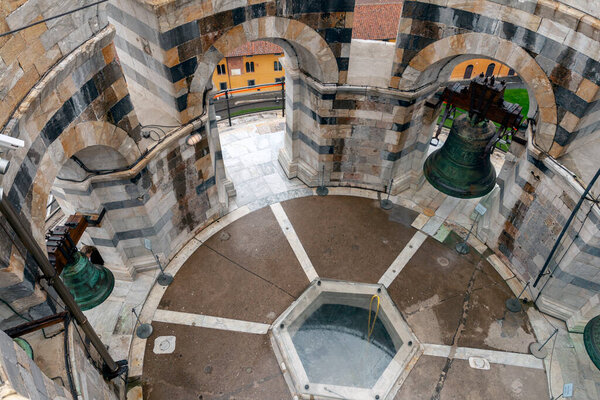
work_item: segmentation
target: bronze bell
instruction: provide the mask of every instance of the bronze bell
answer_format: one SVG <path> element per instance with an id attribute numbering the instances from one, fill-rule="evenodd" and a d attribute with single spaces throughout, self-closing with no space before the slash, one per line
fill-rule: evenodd
<path id="1" fill-rule="evenodd" d="M 484 196 L 494 188 L 496 179 L 496 173 L 490 159 L 491 152 L 496 139 L 496 129 L 493 123 L 488 121 L 473 124 L 467 114 L 463 114 L 455 119 L 447 139 L 442 148 L 435 151 L 426 159 L 423 169 L 425 177 L 438 190 L 452 197 L 465 198 L 474 198 Z"/>
<path id="2" fill-rule="evenodd" d="M 105 267 L 91 263 L 89 259 L 80 252 L 76 251 L 72 258 L 62 271 L 61 276 L 64 283 L 67 287 L 82 310 L 88 310 L 97 306 L 106 300 L 111 293 L 114 287 L 115 280 L 112 272 Z"/>

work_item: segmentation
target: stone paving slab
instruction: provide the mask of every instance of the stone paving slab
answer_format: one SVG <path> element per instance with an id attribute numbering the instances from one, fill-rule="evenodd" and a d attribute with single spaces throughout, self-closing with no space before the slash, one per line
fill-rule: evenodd
<path id="1" fill-rule="evenodd" d="M 466 291 L 467 285 L 475 271 L 475 266 L 466 256 L 462 256 L 452 249 L 430 237 L 428 237 L 407 264 L 399 276 L 388 288 L 390 294 L 400 309 L 405 312 L 416 311 L 423 307 L 432 306 L 452 297 L 460 296 Z"/>
<path id="2" fill-rule="evenodd" d="M 266 207 L 249 214 L 229 225 L 218 234 L 212 237 L 205 242 L 210 247 L 229 259 L 241 265 L 257 275 L 262 277 L 295 297 L 299 296 L 310 283 L 305 275 L 299 262 L 296 257 L 275 216 L 270 208 Z"/>
<path id="3" fill-rule="evenodd" d="M 442 369 L 446 362 L 446 358 L 421 355 L 419 359 L 412 371 L 394 398 L 394 400 L 431 400 L 432 396 L 435 391 Z"/>
<path id="4" fill-rule="evenodd" d="M 241 218 L 223 229 L 206 242 L 214 251 L 205 245 L 200 246 L 196 252 L 190 256 L 178 272 L 175 280 L 166 291 L 158 308 L 168 310 L 265 323 L 272 323 L 306 287 L 309 282 L 270 209 L 264 208 Z"/>
<path id="5" fill-rule="evenodd" d="M 439 396 L 440 400 L 452 400 L 456 399 L 467 400 L 496 399 L 529 399 L 533 400 L 549 398 L 545 373 L 543 370 L 511 366 L 499 364 L 492 364 L 490 370 L 478 370 L 470 367 L 467 360 L 454 359 L 448 372 Z"/>
<path id="6" fill-rule="evenodd" d="M 416 311 L 404 312 L 405 317 L 408 323 L 419 340 L 424 343 L 432 343 L 437 344 L 452 345 L 459 323 L 462 312 L 462 307 L 464 300 L 463 296 L 455 296 L 439 303 L 428 306 Z"/>
<path id="7" fill-rule="evenodd" d="M 397 222 L 399 210 L 387 211 L 381 209 L 377 200 L 343 196 L 329 196 L 296 199 L 281 203 L 300 240 L 320 277 L 339 279 L 376 284 L 417 230 L 407 225 Z M 417 213 L 404 209 L 408 219 L 414 219 Z"/>
<path id="8" fill-rule="evenodd" d="M 172 354 L 153 354 L 154 340 L 147 340 L 144 364 L 143 392 L 145 400 L 186 399 L 214 400 L 245 399 L 290 399 L 289 390 L 280 371 L 267 335 L 257 335 L 181 325 L 153 322 L 155 332 L 153 337 L 164 336 L 176 336 L 176 348 Z"/>
<path id="9" fill-rule="evenodd" d="M 475 289 L 472 294 L 468 316 L 464 330 L 458 342 L 459 346 L 527 353 L 529 344 L 537 340 L 536 339 L 525 312 L 513 313 L 507 310 L 505 306 L 505 301 L 513 296 L 508 287 L 504 284 Z"/>

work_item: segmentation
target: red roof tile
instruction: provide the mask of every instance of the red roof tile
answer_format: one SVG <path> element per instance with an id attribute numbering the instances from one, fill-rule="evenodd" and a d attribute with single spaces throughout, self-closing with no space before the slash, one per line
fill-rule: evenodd
<path id="1" fill-rule="evenodd" d="M 357 39 L 380 40 L 389 40 L 396 39 L 397 35 L 398 25 L 402 8 L 402 0 L 356 0 L 354 12 L 354 24 L 352 38 Z M 273 43 L 266 41 L 253 41 L 243 45 L 226 55 L 228 57 L 233 57 L 268 54 L 283 53 L 283 49 L 279 46 Z"/>
<path id="2" fill-rule="evenodd" d="M 253 55 L 273 54 L 278 53 L 283 53 L 283 49 L 279 46 L 273 43 L 265 41 L 255 41 L 253 42 L 249 42 L 239 47 L 233 51 L 226 55 L 226 57 L 235 57 Z"/>
<path id="3" fill-rule="evenodd" d="M 354 11 L 354 20 L 352 38 L 356 39 L 379 40 L 387 40 L 396 39 L 397 35 L 399 20 L 401 15 L 402 3 L 384 4 L 373 4 L 378 0 L 367 0 L 372 2 L 366 5 L 356 5 Z"/>

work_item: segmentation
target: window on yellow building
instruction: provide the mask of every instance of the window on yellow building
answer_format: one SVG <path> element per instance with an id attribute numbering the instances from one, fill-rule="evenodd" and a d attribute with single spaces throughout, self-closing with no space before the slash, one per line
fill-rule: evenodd
<path id="1" fill-rule="evenodd" d="M 510 67 L 508 74 L 508 76 L 514 76 L 515 74 L 515 70 L 511 68 Z"/>
<path id="2" fill-rule="evenodd" d="M 255 80 L 248 80 L 248 86 L 254 86 L 255 84 Z"/>
<path id="3" fill-rule="evenodd" d="M 217 73 L 218 75 L 222 75 L 226 74 L 226 66 L 224 64 L 220 65 L 222 64 L 218 65 L 217 66 Z"/>
<path id="4" fill-rule="evenodd" d="M 277 78 L 275 78 L 275 82 L 278 83 L 282 82 L 283 78 L 281 77 Z"/>
<path id="5" fill-rule="evenodd" d="M 282 71 L 282 66 L 280 62 L 278 61 L 274 61 L 274 71 Z"/>
<path id="6" fill-rule="evenodd" d="M 254 62 L 246 62 L 245 65 L 246 69 L 246 73 L 254 72 Z"/>
<path id="7" fill-rule="evenodd" d="M 473 65 L 468 65 L 465 70 L 463 78 L 466 79 L 470 79 L 472 75 L 474 67 Z"/>
<path id="8" fill-rule="evenodd" d="M 493 75 L 495 67 L 495 63 L 490 63 L 487 68 L 485 75 L 487 77 L 489 77 Z"/>
<path id="9" fill-rule="evenodd" d="M 226 82 L 222 82 L 218 85 L 220 86 L 220 90 L 226 90 L 227 88 L 227 84 Z"/>

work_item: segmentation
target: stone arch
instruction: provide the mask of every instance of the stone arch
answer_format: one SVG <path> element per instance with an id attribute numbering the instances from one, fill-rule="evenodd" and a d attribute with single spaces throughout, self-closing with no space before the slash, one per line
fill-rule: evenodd
<path id="1" fill-rule="evenodd" d="M 140 156 L 140 152 L 132 138 L 122 129 L 110 123 L 103 121 L 92 121 L 71 126 L 61 133 L 58 139 L 53 142 L 42 157 L 33 182 L 31 209 L 31 226 L 34 236 L 40 245 L 44 245 L 44 230 L 46 203 L 52 186 L 56 177 L 63 166 L 73 155 L 85 148 L 98 145 L 112 148 L 118 151 L 131 165 Z"/>
<path id="2" fill-rule="evenodd" d="M 213 72 L 219 62 L 225 55 L 248 42 L 259 40 L 268 40 L 280 45 L 291 60 L 292 67 L 296 67 L 320 83 L 337 83 L 339 79 L 339 71 L 335 55 L 325 40 L 313 29 L 307 25 L 292 19 L 272 16 L 259 18 L 247 21 L 230 29 L 224 33 L 216 40 L 208 51 L 198 57 L 198 66 L 191 84 L 190 93 L 188 97 L 187 120 L 191 119 L 202 112 L 202 94 L 205 88 L 210 86 Z"/>
<path id="3" fill-rule="evenodd" d="M 467 55 L 472 58 L 479 57 L 494 59 L 508 66 L 516 71 L 529 91 L 534 96 L 540 112 L 538 121 L 537 130 L 532 142 L 545 151 L 550 151 L 556 130 L 557 118 L 557 110 L 555 97 L 549 78 L 535 60 L 521 47 L 511 42 L 492 35 L 480 33 L 465 33 L 438 40 L 424 48 L 411 59 L 400 80 L 399 89 L 404 90 L 414 90 L 444 79 L 443 75 L 449 75 L 452 69 L 448 65 L 458 64 L 455 60 L 464 60 L 463 56 Z"/>
<path id="4" fill-rule="evenodd" d="M 86 178 L 88 174 L 74 159 L 75 157 L 84 164 L 87 168 L 99 170 L 110 169 L 120 169 L 128 166 L 129 164 L 123 155 L 117 150 L 112 147 L 101 145 L 92 145 L 86 147 L 74 154 L 62 167 L 57 176 L 57 180 L 65 180 L 67 183 L 70 180 L 82 180 Z"/>

